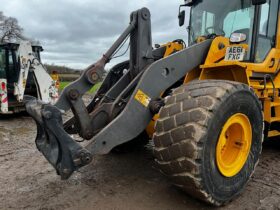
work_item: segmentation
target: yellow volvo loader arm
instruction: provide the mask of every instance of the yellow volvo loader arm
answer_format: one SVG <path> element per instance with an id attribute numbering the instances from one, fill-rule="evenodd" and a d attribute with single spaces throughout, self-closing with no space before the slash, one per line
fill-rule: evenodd
<path id="1" fill-rule="evenodd" d="M 280 57 L 279 0 L 189 0 L 179 7 L 190 7 L 189 46 L 185 47 L 183 41 L 177 40 L 154 49 L 152 45 L 149 9 L 144 8 L 132 13 L 129 26 L 98 62 L 86 69 L 81 77 L 65 89 L 58 101 L 54 106 L 31 99 L 26 105 L 28 112 L 37 121 L 38 131 L 36 142 L 38 148 L 57 171 L 62 179 L 66 179 L 77 169 L 89 163 L 95 155 L 106 154 L 119 145 L 129 142 L 142 133 L 148 131 L 154 142 L 155 159 L 161 172 L 170 177 L 173 183 L 195 197 L 217 206 L 225 204 L 242 192 L 253 173 L 259 159 L 264 137 L 279 135 L 280 112 L 279 81 Z M 85 106 L 82 100 L 82 95 L 100 80 L 104 67 L 115 55 L 119 48 L 130 36 L 130 59 L 112 68 L 89 105 Z M 75 116 L 63 125 L 62 121 L 62 113 L 71 109 Z M 70 134 L 78 134 L 89 143 L 84 147 L 72 138 Z M 184 25 L 185 11 L 180 11 L 180 25 Z"/>

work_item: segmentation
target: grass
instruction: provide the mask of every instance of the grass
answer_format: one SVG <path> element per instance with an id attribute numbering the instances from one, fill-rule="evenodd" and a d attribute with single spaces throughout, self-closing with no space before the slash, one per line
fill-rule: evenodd
<path id="1" fill-rule="evenodd" d="M 60 85 L 59 90 L 61 91 L 72 82 L 60 82 Z M 92 93 L 91 94 L 96 92 L 96 91 L 101 85 L 101 83 L 96 84 L 93 88 L 92 86 L 92 88 L 89 92 L 88 90 L 88 93 Z"/>

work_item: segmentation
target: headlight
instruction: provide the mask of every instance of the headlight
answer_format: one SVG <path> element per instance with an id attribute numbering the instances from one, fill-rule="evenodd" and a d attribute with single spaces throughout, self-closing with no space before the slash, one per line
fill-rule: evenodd
<path id="1" fill-rule="evenodd" d="M 233 43 L 238 43 L 246 41 L 247 37 L 246 34 L 240 33 L 232 33 L 230 37 L 230 42 Z"/>

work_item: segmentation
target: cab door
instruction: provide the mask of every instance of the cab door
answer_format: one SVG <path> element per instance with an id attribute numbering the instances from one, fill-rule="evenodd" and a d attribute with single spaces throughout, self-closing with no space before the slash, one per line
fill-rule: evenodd
<path id="1" fill-rule="evenodd" d="M 18 81 L 19 73 L 20 71 L 18 59 L 18 54 L 16 49 L 7 49 L 6 52 L 7 71 L 6 73 L 8 84 L 8 89 L 9 92 L 14 90 L 14 83 L 17 83 Z"/>
<path id="2" fill-rule="evenodd" d="M 261 63 L 265 60 L 271 49 L 276 47 L 277 29 L 278 24 L 279 4 L 279 0 L 267 0 L 267 3 L 264 4 L 260 6 L 259 13 L 259 28 L 257 37 L 256 41 L 255 60 L 256 63 Z"/>

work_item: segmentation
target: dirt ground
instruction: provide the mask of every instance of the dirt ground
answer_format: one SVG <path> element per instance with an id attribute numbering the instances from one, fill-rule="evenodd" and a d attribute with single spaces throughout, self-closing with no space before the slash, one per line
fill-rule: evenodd
<path id="1" fill-rule="evenodd" d="M 0 209 L 6 210 L 11 209 L 94 209 L 158 209 L 162 210 L 185 209 L 215 209 L 204 204 L 190 197 L 183 192 L 172 186 L 170 182 L 161 174 L 155 168 L 151 148 L 147 148 L 141 151 L 135 153 L 121 154 L 112 154 L 105 156 L 96 157 L 92 163 L 74 174 L 68 181 L 63 181 L 56 175 L 54 170 L 37 150 L 34 142 L 36 131 L 35 125 L 29 116 L 22 115 L 16 115 L 18 116 L 0 117 Z M 258 167 L 252 179 L 241 196 L 225 207 L 220 208 L 221 210 L 226 209 L 280 209 L 280 138 L 279 141 L 274 140 L 264 145 L 263 153 Z"/>

